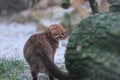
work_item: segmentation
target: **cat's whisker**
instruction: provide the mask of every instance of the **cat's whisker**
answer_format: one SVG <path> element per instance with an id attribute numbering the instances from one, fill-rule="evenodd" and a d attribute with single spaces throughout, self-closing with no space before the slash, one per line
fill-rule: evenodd
<path id="1" fill-rule="evenodd" d="M 59 35 L 58 35 L 56 36 L 55 37 L 55 38 L 59 38 Z"/>

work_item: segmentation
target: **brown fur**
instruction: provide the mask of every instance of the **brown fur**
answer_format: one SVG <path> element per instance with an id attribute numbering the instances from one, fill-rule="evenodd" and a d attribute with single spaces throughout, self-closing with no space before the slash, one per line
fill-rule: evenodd
<path id="1" fill-rule="evenodd" d="M 58 40 L 63 39 L 65 39 L 67 37 L 65 29 L 60 25 L 54 24 L 55 25 L 51 25 L 48 30 L 43 33 L 36 34 L 31 36 L 26 43 L 24 47 L 24 56 L 30 67 L 31 74 L 33 78 L 33 80 L 37 80 L 37 76 L 39 72 L 46 73 L 49 75 L 49 80 L 54 80 L 54 77 L 59 79 L 62 80 L 69 80 L 69 74 L 67 72 L 63 72 L 58 68 L 54 62 L 54 56 L 59 43 L 58 44 Z"/>

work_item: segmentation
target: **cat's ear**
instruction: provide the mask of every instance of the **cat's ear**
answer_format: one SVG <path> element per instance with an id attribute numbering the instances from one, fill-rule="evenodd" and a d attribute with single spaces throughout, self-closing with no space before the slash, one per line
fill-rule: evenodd
<path id="1" fill-rule="evenodd" d="M 50 25 L 50 27 L 49 28 L 51 32 L 54 32 L 56 30 L 57 26 L 58 25 Z"/>

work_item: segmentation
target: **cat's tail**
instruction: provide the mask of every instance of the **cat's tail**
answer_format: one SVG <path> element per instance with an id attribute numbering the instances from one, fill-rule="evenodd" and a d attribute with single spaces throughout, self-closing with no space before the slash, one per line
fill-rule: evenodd
<path id="1" fill-rule="evenodd" d="M 70 77 L 68 72 L 64 72 L 58 68 L 56 64 L 45 54 L 42 54 L 42 59 L 46 68 L 47 68 L 48 72 L 56 78 L 62 80 L 70 80 Z"/>

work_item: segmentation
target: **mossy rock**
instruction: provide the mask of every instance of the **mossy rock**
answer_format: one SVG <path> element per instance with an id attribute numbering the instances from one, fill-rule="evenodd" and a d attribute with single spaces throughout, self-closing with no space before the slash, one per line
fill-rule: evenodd
<path id="1" fill-rule="evenodd" d="M 119 12 L 120 14 L 120 0 L 107 0 L 110 5 L 109 10 L 111 12 Z"/>
<path id="2" fill-rule="evenodd" d="M 68 43 L 66 52 L 65 57 L 65 62 L 67 70 L 69 71 L 71 76 L 73 79 L 74 80 L 120 80 L 120 41 L 120 14 L 110 13 L 101 13 L 93 15 L 81 21 L 77 28 L 72 32 L 72 34 L 69 39 L 69 43 Z"/>
<path id="3" fill-rule="evenodd" d="M 114 4 L 110 6 L 109 11 L 111 12 L 115 12 L 115 13 L 119 12 L 120 14 L 120 4 Z"/>
<path id="4" fill-rule="evenodd" d="M 111 4 L 117 4 L 115 3 L 120 4 L 120 0 L 107 0 L 111 6 Z"/>

